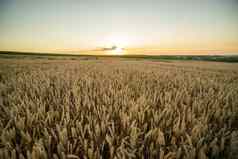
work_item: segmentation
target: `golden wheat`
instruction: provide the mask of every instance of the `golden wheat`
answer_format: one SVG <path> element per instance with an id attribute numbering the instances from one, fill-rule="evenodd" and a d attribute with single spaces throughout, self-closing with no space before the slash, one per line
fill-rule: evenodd
<path id="1" fill-rule="evenodd" d="M 92 159 L 111 158 L 119 159 L 124 158 L 149 158 L 172 159 L 236 158 L 238 147 L 238 71 L 234 68 L 235 64 L 224 64 L 220 63 L 214 68 L 212 63 L 195 63 L 157 62 L 113 60 L 94 60 L 88 61 L 78 60 L 54 61 L 28 60 L 10 61 L 0 61 L 0 158 L 23 159 L 45 159 L 49 158 L 58 159 L 67 158 L 71 159 L 86 158 Z"/>

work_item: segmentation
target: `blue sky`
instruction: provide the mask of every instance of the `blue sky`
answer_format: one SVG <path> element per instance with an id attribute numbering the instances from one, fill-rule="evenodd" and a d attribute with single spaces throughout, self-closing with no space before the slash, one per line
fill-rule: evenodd
<path id="1" fill-rule="evenodd" d="M 181 0 L 179 1 L 171 0 L 83 0 L 0 0 L 0 50 L 31 51 L 39 51 L 72 50 L 95 49 L 95 48 L 116 45 L 127 48 L 164 51 L 169 50 L 175 51 L 187 50 L 191 51 L 202 50 L 206 52 L 210 50 L 219 50 L 223 52 L 231 52 L 238 51 L 238 1 L 234 0 Z"/>

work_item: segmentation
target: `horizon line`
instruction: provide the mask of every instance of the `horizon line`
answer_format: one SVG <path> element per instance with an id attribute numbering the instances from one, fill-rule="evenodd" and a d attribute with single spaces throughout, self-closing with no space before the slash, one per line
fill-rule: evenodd
<path id="1" fill-rule="evenodd" d="M 238 53 L 220 53 L 200 54 L 166 54 L 147 54 L 149 53 L 143 54 L 123 54 L 119 55 L 111 54 L 83 54 L 79 52 L 76 54 L 77 53 L 73 53 L 67 52 L 69 53 L 59 52 L 53 52 L 49 51 L 45 52 L 39 51 L 20 51 L 4 50 L 0 50 L 0 54 L 6 54 L 10 55 L 11 54 L 19 54 L 43 55 L 55 55 L 72 56 L 238 56 Z M 104 52 L 106 51 L 101 51 Z M 88 52 L 90 52 L 89 50 Z"/>

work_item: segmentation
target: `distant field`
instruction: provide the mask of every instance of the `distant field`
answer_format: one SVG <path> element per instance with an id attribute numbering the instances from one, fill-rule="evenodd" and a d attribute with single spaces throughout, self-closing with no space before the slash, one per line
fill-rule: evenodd
<path id="1" fill-rule="evenodd" d="M 98 159 L 102 158 L 109 159 L 133 158 L 170 159 L 233 159 L 238 157 L 238 63 L 211 62 L 205 61 L 187 61 L 179 57 L 174 62 L 171 58 L 139 57 L 134 58 L 91 56 L 64 56 L 32 55 L 34 56 L 6 54 L 0 56 L 0 158 L 52 159 L 62 159 L 67 158 L 72 159 L 83 158 Z"/>
<path id="2" fill-rule="evenodd" d="M 0 59 L 3 58 L 21 58 L 26 59 L 24 58 L 31 59 L 58 59 L 75 59 L 73 60 L 80 59 L 93 59 L 117 57 L 118 58 L 131 59 L 136 60 L 134 59 L 141 60 L 177 60 L 204 61 L 209 61 L 222 62 L 237 63 L 238 61 L 238 55 L 228 55 L 224 56 L 220 55 L 199 55 L 201 56 L 195 55 L 146 55 L 120 55 L 115 56 L 111 55 L 90 55 L 62 54 L 48 53 L 50 54 L 42 53 L 34 53 L 14 52 L 0 52 Z"/>

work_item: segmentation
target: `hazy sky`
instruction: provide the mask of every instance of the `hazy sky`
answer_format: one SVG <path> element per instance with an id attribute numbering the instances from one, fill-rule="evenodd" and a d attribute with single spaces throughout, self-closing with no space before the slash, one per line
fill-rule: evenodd
<path id="1" fill-rule="evenodd" d="M 181 51 L 198 52 L 220 51 L 227 53 L 238 53 L 238 0 L 0 0 L 0 50 L 33 51 L 65 51 L 72 50 L 74 51 L 88 49 L 95 49 L 99 47 L 107 47 L 115 44 L 120 47 L 134 49 L 135 53 L 140 52 L 137 50 L 143 50 L 145 54 L 149 52 L 154 54 L 161 52 L 177 52 Z"/>

